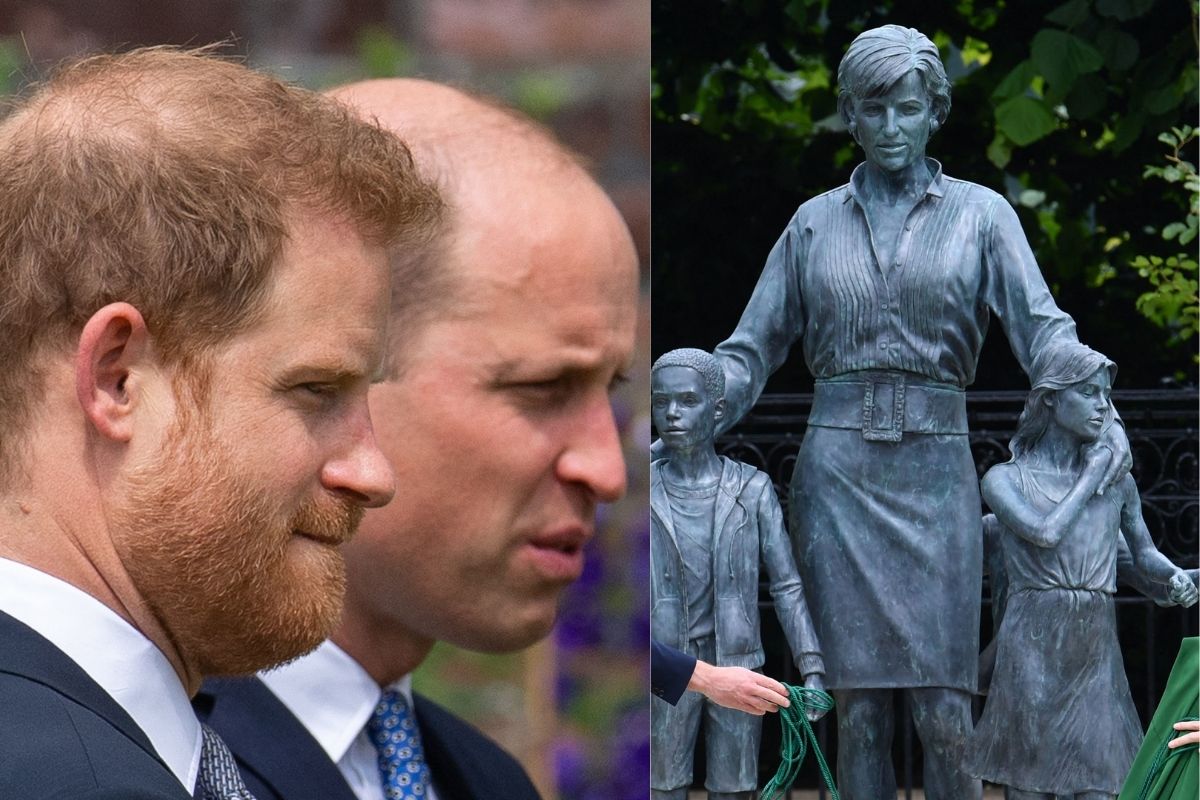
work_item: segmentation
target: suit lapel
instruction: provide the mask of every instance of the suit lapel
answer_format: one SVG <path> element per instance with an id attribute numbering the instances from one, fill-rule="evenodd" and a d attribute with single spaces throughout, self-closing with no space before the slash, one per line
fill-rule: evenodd
<path id="1" fill-rule="evenodd" d="M 219 679 L 206 681 L 196 701 L 202 717 L 216 730 L 241 764 L 280 797 L 318 797 L 324 800 L 356 800 L 340 771 L 312 736 L 279 699 L 257 678 Z M 204 706 L 208 706 L 208 714 L 203 713 Z"/>
<path id="2" fill-rule="evenodd" d="M 476 793 L 476 781 L 472 775 L 474 767 L 470 759 L 456 748 L 457 744 L 441 724 L 441 717 L 445 711 L 419 695 L 414 695 L 414 708 L 420 730 L 422 744 L 437 793 L 439 798 L 473 798 L 487 796 Z"/>
<path id="3" fill-rule="evenodd" d="M 49 641 L 25 624 L 0 611 L 0 672 L 17 675 L 49 687 L 98 715 L 161 764 L 164 770 L 170 771 L 144 733 L 123 708 L 76 663 Z"/>

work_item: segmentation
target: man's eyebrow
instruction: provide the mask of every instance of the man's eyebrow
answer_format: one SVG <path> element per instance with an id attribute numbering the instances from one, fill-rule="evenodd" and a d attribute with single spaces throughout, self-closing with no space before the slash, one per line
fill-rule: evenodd
<path id="1" fill-rule="evenodd" d="M 330 383 L 345 383 L 359 380 L 368 375 L 367 371 L 358 366 L 339 359 L 325 360 L 314 359 L 296 363 L 284 369 L 280 376 L 284 382 L 297 381 L 310 381 L 317 380 Z M 373 380 L 374 371 L 369 377 Z"/>

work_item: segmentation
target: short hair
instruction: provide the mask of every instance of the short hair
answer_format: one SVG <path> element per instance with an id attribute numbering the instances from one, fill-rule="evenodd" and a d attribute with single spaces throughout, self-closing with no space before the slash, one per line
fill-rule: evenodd
<path id="1" fill-rule="evenodd" d="M 212 47 L 193 50 L 157 47 L 85 58 L 64 66 L 11 110 L 0 126 L 0 333 L 6 352 L 0 379 L 0 484 L 14 466 L 22 432 L 44 387 L 38 359 L 67 347 L 91 315 L 110 302 L 127 301 L 142 313 L 162 360 L 175 368 L 176 385 L 203 379 L 206 354 L 257 320 L 291 224 L 298 214 L 319 213 L 352 225 L 369 245 L 425 247 L 437 226 L 442 204 L 435 187 L 418 176 L 409 150 L 394 135 L 361 120 L 336 102 L 217 56 Z"/>
<path id="2" fill-rule="evenodd" d="M 838 74 L 839 93 L 838 106 L 841 116 L 853 132 L 851 105 L 854 101 L 883 94 L 910 72 L 915 70 L 921 79 L 932 106 L 933 118 L 938 128 L 945 122 L 951 107 L 950 85 L 937 47 L 925 36 L 915 29 L 889 24 L 863 32 L 854 39 L 839 65 Z"/>
<path id="3" fill-rule="evenodd" d="M 1009 444 L 1013 460 L 1034 448 L 1048 428 L 1053 416 L 1051 409 L 1044 401 L 1046 397 L 1086 380 L 1103 368 L 1109 372 L 1110 381 L 1115 383 L 1117 365 L 1102 354 L 1080 343 L 1065 342 L 1047 346 L 1035 357 L 1030 374 L 1032 387 L 1018 421 L 1016 431 Z"/>
<path id="4" fill-rule="evenodd" d="M 725 392 L 725 376 L 723 368 L 717 358 L 709 352 L 695 348 L 680 348 L 668 352 L 659 357 L 652 366 L 652 374 L 663 368 L 678 366 L 690 368 L 700 373 L 704 380 L 705 388 L 712 401 L 723 399 Z"/>

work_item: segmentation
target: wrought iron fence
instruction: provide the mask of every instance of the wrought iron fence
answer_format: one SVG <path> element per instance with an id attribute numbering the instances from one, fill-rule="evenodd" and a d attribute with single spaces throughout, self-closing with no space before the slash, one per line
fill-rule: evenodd
<path id="1" fill-rule="evenodd" d="M 1200 396 L 1195 390 L 1114 391 L 1114 402 L 1125 424 L 1134 458 L 1133 473 L 1141 493 L 1145 520 L 1159 550 L 1185 569 L 1197 567 L 1200 520 L 1200 470 L 1197 419 Z M 1124 587 L 1117 596 L 1118 634 L 1134 700 L 1144 725 L 1149 721 L 1172 665 L 1181 637 L 1197 635 L 1198 619 L 1195 609 L 1164 608 Z M 764 395 L 749 415 L 717 443 L 719 453 L 756 466 L 771 476 L 786 514 L 787 490 L 813 397 L 808 394 Z M 971 447 L 979 475 L 1009 457 L 1007 446 L 1026 396 L 1024 392 L 967 392 Z M 897 712 L 902 715 L 894 748 L 897 776 L 907 798 L 921 782 L 921 749 L 911 724 L 903 693 L 897 693 Z M 769 674 L 791 683 L 798 681 L 764 583 L 759 594 Z M 778 765 L 780 731 L 773 716 L 764 727 L 760 764 L 760 785 L 768 781 Z M 836 727 L 823 720 L 817 730 L 821 748 L 832 764 L 836 757 Z M 810 757 L 795 788 L 820 789 L 820 798 L 826 797 L 818 770 Z M 986 581 L 981 602 L 981 639 L 986 643 L 992 634 L 989 593 Z M 702 753 L 698 753 L 696 775 L 703 776 Z"/>

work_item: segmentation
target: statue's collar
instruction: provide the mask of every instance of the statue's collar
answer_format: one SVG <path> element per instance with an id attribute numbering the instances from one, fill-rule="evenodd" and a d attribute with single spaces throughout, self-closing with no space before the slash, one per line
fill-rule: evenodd
<path id="1" fill-rule="evenodd" d="M 925 195 L 940 198 L 944 196 L 942 165 L 935 159 L 926 157 L 925 161 L 932 176 L 931 180 L 925 191 Z M 865 179 L 865 173 L 866 161 L 856 167 L 852 173 L 847 187 L 847 191 L 843 202 L 847 202 L 853 199 L 861 205 L 863 201 L 862 184 Z"/>

